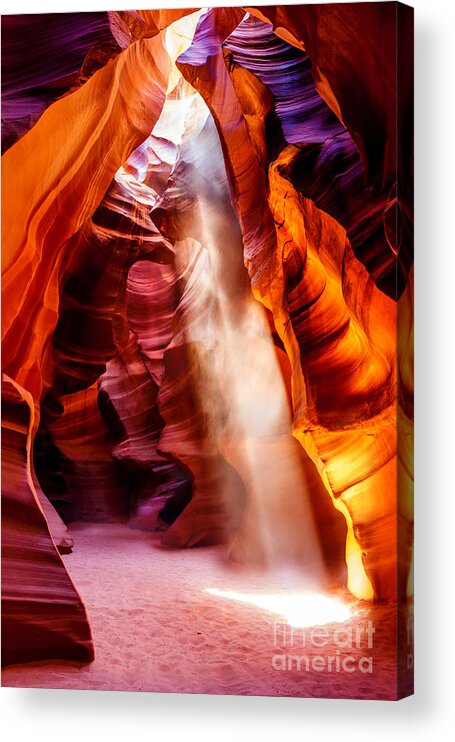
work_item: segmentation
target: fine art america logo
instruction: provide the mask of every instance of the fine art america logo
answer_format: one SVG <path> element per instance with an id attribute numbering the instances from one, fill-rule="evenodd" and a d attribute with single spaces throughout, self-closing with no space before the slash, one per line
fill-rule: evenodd
<path id="1" fill-rule="evenodd" d="M 373 661 L 372 652 L 375 629 L 370 619 L 363 625 L 351 626 L 341 625 L 335 628 L 329 628 L 318 626 L 311 628 L 295 628 L 286 623 L 275 621 L 273 628 L 273 645 L 277 652 L 272 659 L 273 668 L 278 671 L 289 671 L 341 673 L 350 673 L 359 672 L 370 675 L 373 671 Z M 318 650 L 323 649 L 323 653 L 319 654 Z M 331 652 L 326 651 L 330 646 Z"/>

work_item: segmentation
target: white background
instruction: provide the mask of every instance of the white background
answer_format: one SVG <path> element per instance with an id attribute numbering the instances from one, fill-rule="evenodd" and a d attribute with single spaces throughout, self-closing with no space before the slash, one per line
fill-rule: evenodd
<path id="1" fill-rule="evenodd" d="M 64 742 L 101 738 L 113 742 L 137 739 L 146 742 L 161 735 L 169 739 L 279 741 L 307 737 L 319 742 L 344 740 L 368 742 L 378 740 L 453 740 L 454 696 L 454 570 L 455 520 L 454 515 L 455 411 L 454 407 L 455 247 L 454 130 L 455 126 L 454 77 L 455 32 L 453 0 L 414 0 L 416 49 L 416 497 L 416 696 L 398 703 L 385 702 L 171 695 L 110 692 L 0 689 L 1 722 L 7 739 L 19 742 L 58 739 Z M 69 0 L 68 6 L 61 2 L 8 0 L 1 3 L 1 13 L 39 12 L 185 6 L 185 2 L 168 0 L 131 3 L 101 0 Z M 241 4 L 215 1 L 211 5 Z"/>

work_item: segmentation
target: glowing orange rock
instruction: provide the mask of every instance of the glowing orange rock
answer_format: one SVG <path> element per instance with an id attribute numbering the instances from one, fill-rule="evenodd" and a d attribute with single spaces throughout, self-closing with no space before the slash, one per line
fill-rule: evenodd
<path id="1" fill-rule="evenodd" d="M 266 184 L 259 163 L 265 146 L 260 143 L 265 132 L 256 126 L 248 140 L 248 126 L 254 126 L 254 116 L 242 120 L 237 111 L 244 105 L 246 111 L 260 110 L 260 86 L 249 85 L 248 75 L 238 72 L 234 65 L 229 67 L 236 94 L 223 70 L 220 56 L 196 54 L 193 62 L 191 49 L 178 61 L 183 73 L 206 99 L 221 132 L 228 172 L 232 174 L 234 191 L 253 291 L 272 311 L 277 329 L 291 361 L 295 434 L 317 465 L 335 506 L 344 513 L 348 526 L 347 557 L 350 589 L 360 597 L 392 598 L 397 594 L 396 513 L 396 362 L 396 304 L 375 287 L 372 279 L 353 254 L 343 228 L 296 192 L 286 175 L 298 150 L 291 147 L 283 151 L 269 171 L 269 202 L 277 232 L 277 246 L 268 226 L 271 222 L 266 201 Z M 407 557 L 401 561 L 398 577 L 398 593 L 404 595 L 409 565 Z M 251 218 L 256 211 L 261 213 L 260 220 Z M 212 80 L 216 77 L 218 85 L 215 89 Z"/>
<path id="2" fill-rule="evenodd" d="M 309 53 L 317 90 L 349 131 L 362 155 L 367 184 L 373 188 L 383 248 L 368 271 L 353 249 L 343 226 L 298 190 L 296 172 L 307 163 L 299 143 L 287 146 L 271 92 L 252 72 L 238 64 L 224 42 L 246 14 L 242 9 L 221 9 L 201 15 L 192 45 L 179 26 L 165 42 L 162 29 L 191 10 L 111 12 L 111 32 L 123 50 L 75 91 L 54 103 L 3 159 L 4 196 L 3 362 L 7 374 L 6 397 L 21 421 L 20 442 L 14 424 L 6 427 L 7 450 L 21 451 L 18 467 L 13 454 L 6 459 L 7 547 L 12 554 L 20 541 L 8 514 L 24 500 L 24 534 L 40 534 L 45 578 L 40 588 L 46 619 L 50 621 L 47 578 L 54 576 L 66 606 L 58 627 L 61 656 L 92 657 L 86 617 L 54 546 L 65 547 L 65 530 L 44 496 L 40 499 L 48 513 L 48 527 L 39 506 L 40 495 L 30 457 L 41 408 L 43 426 L 74 471 L 66 483 L 75 492 L 87 475 L 96 516 L 97 502 L 112 504 L 111 515 L 126 516 L 128 497 L 114 473 L 131 465 L 144 472 L 161 460 L 185 470 L 193 492 L 170 516 L 163 543 L 179 547 L 233 540 L 232 557 L 251 562 L 265 555 L 260 513 L 276 526 L 275 540 L 300 542 L 300 481 L 306 478 L 318 537 L 325 552 L 341 563 L 339 546 L 347 531 L 348 588 L 362 598 L 393 599 L 406 593 L 412 546 L 412 277 L 409 250 L 412 205 L 408 183 L 411 147 L 404 147 L 398 170 L 403 182 L 396 186 L 396 118 L 400 137 L 409 123 L 407 91 L 402 110 L 395 110 L 394 10 L 391 4 L 381 11 L 371 6 L 267 7 L 250 11 L 273 25 L 280 37 Z M 240 392 L 231 358 L 221 367 L 212 345 L 227 327 L 243 336 L 234 345 L 239 369 L 264 357 L 277 369 L 284 409 L 291 408 L 288 424 L 280 418 L 269 437 L 242 435 L 229 418 L 228 395 Z M 42 559 L 29 543 L 8 570 L 21 572 L 18 616 Z M 197 117 L 182 125 L 197 90 L 214 118 Z M 262 320 L 265 314 L 255 301 L 264 304 L 271 327 L 264 321 L 248 336 L 247 310 L 253 303 Z M 380 290 L 385 267 L 400 278 L 398 295 Z M 166 104 L 177 104 L 162 117 L 157 152 L 148 139 Z M 288 498 L 290 468 L 303 475 Z M 6 585 L 8 611 L 14 602 L 14 576 Z M 268 453 L 261 472 L 245 459 L 246 449 L 255 463 Z M 23 650 L 34 657 L 35 647 L 28 634 Z M 169 263 L 164 269 L 139 264 L 149 260 Z M 235 412 L 249 404 L 239 393 Z M 222 341 L 232 350 L 232 337 L 226 331 Z M 200 177 L 210 157 L 216 162 Z M 210 253 L 211 241 L 224 249 Z M 224 319 L 212 329 L 213 316 Z M 272 561 L 283 553 L 270 551 Z"/>

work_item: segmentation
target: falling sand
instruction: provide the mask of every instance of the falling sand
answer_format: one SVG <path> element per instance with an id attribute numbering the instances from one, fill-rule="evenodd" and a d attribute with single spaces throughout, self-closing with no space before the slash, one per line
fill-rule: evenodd
<path id="1" fill-rule="evenodd" d="M 92 630 L 96 655 L 95 662 L 85 665 L 60 661 L 11 666 L 2 671 L 3 686 L 165 692 L 349 698 L 389 698 L 395 682 L 395 605 L 375 606 L 353 600 L 348 593 L 335 595 L 338 607 L 342 600 L 352 616 L 343 623 L 327 623 L 315 630 L 310 628 L 291 630 L 284 618 L 252 603 L 226 597 L 226 593 L 253 595 L 280 592 L 276 584 L 270 589 L 269 579 L 227 566 L 223 547 L 170 550 L 159 546 L 159 535 L 133 530 L 122 524 L 71 524 L 74 552 L 62 558 L 86 606 Z M 290 591 L 287 585 L 282 587 L 284 596 Z"/>

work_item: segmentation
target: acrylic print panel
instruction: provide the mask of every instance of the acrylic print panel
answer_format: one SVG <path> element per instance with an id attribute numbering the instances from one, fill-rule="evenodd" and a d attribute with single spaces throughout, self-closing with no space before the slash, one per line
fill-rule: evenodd
<path id="1" fill-rule="evenodd" d="M 3 684 L 9 686 L 396 700 L 412 692 L 412 210 L 412 9 L 389 2 L 375 3 L 19 15 L 2 17 L 3 275 Z"/>

